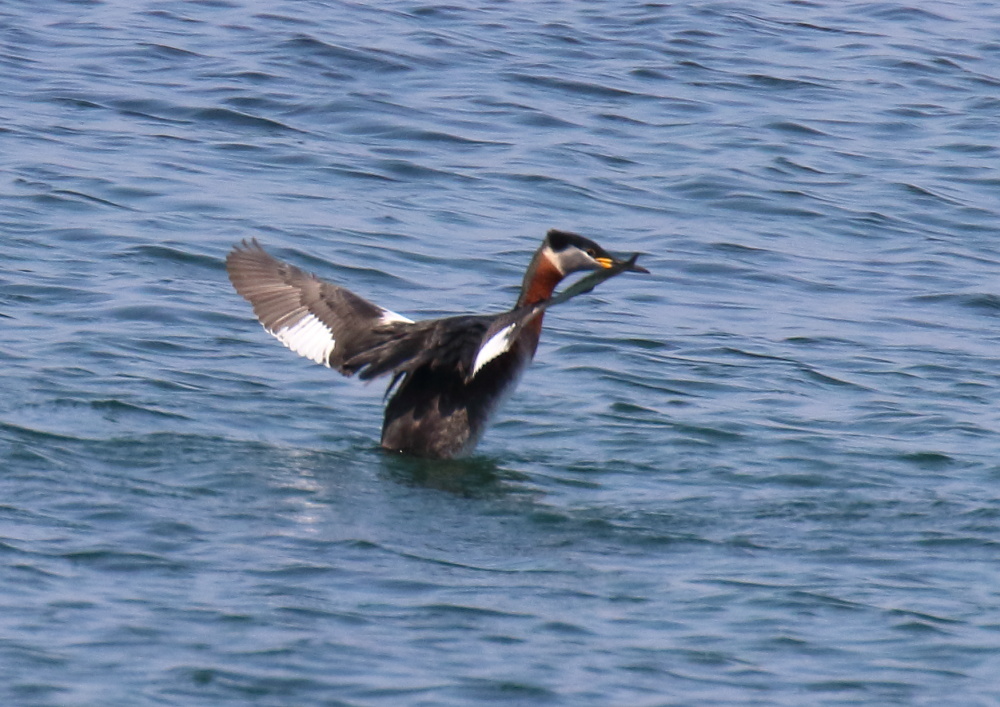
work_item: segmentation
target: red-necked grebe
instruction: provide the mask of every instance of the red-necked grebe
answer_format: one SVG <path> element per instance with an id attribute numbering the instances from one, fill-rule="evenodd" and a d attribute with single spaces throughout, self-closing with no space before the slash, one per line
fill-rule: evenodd
<path id="1" fill-rule="evenodd" d="M 466 315 L 416 322 L 370 302 L 349 291 L 272 257 L 255 241 L 241 243 L 228 254 L 226 265 L 233 286 L 250 304 L 263 327 L 294 352 L 349 376 L 356 373 L 364 380 L 391 374 L 381 442 L 385 449 L 426 457 L 449 458 L 473 450 L 497 404 L 512 390 L 536 351 L 546 308 L 592 288 L 598 282 L 624 271 L 649 272 L 635 263 L 637 254 L 626 260 L 613 257 L 595 242 L 573 233 L 551 229 L 529 263 L 515 307 L 498 315 Z M 566 275 L 583 270 L 598 271 L 565 293 L 553 297 L 553 290 Z"/>

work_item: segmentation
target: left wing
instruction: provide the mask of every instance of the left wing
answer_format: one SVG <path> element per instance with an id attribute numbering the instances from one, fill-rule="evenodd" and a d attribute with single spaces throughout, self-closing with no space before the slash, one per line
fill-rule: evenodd
<path id="1" fill-rule="evenodd" d="M 300 355 L 349 375 L 354 372 L 345 364 L 349 358 L 380 341 L 379 328 L 411 324 L 411 320 L 372 303 L 344 288 L 324 281 L 313 275 L 271 256 L 254 240 L 236 246 L 229 254 L 226 261 L 229 277 L 237 292 L 250 302 L 261 325 L 289 348 Z"/>

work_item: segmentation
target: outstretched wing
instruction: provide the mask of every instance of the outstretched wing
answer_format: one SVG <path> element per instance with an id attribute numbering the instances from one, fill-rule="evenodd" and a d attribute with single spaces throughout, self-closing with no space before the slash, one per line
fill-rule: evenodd
<path id="1" fill-rule="evenodd" d="M 411 320 L 374 304 L 346 289 L 323 281 L 313 275 L 269 255 L 254 239 L 236 246 L 229 254 L 226 261 L 229 277 L 237 292 L 250 302 L 258 319 L 265 329 L 289 348 L 300 355 L 349 375 L 358 369 L 345 365 L 350 358 L 383 340 L 386 336 Z"/>

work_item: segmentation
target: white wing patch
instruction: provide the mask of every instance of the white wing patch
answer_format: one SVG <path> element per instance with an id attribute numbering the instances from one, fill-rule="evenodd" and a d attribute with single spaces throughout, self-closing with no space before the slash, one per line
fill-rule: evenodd
<path id="1" fill-rule="evenodd" d="M 488 339 L 480 348 L 476 356 L 470 378 L 475 376 L 482 367 L 497 357 L 508 351 L 514 342 L 515 338 L 514 334 L 516 326 L 515 322 L 501 329 Z"/>
<path id="2" fill-rule="evenodd" d="M 313 314 L 307 313 L 293 325 L 283 327 L 270 332 L 286 346 L 294 352 L 315 362 L 329 366 L 329 358 L 335 347 L 335 340 L 329 328 Z"/>
<path id="3" fill-rule="evenodd" d="M 378 324 L 402 323 L 413 323 L 413 320 L 387 309 L 383 309 Z"/>

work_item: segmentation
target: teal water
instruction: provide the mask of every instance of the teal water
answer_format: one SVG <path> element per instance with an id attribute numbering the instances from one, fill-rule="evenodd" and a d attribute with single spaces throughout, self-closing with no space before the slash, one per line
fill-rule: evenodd
<path id="1" fill-rule="evenodd" d="M 991 3 L 771 2 L 753 4 L 210 2 L 14 2 L 0 6 L 0 563 L 0 703 L 14 705 L 992 705 L 1000 701 L 1000 334 L 1000 169 L 1000 12 Z M 619 277 L 549 313 L 537 360 L 472 459 L 436 464 L 384 455 L 377 448 L 383 393 L 296 357 L 264 333 L 226 279 L 222 258 L 235 241 L 254 236 L 277 254 L 412 318 L 504 310 L 514 299 L 526 261 L 548 227 L 580 231 L 616 251 L 641 251 L 653 275 Z"/>

